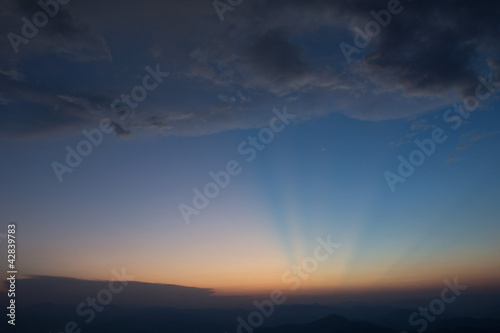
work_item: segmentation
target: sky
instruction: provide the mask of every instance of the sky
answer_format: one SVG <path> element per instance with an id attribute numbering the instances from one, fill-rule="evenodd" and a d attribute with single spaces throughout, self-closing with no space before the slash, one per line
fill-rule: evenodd
<path id="1" fill-rule="evenodd" d="M 0 97 L 0 202 L 2 237 L 9 223 L 16 222 L 17 262 L 20 277 L 43 281 L 49 277 L 88 280 L 109 280 L 113 270 L 126 269 L 135 282 L 201 288 L 221 297 L 264 294 L 276 288 L 292 290 L 295 295 L 348 294 L 441 288 L 443 280 L 456 278 L 477 290 L 499 287 L 500 179 L 499 75 L 500 61 L 498 13 L 500 5 L 497 1 L 259 1 L 193 1 L 76 1 L 46 2 L 1 0 Z M 5 237 L 0 239 L 0 251 L 7 252 Z M 326 242 L 337 247 L 320 247 Z"/>

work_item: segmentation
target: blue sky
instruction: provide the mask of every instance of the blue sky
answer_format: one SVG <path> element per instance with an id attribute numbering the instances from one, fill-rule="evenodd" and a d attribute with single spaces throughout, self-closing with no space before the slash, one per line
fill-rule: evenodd
<path id="1" fill-rule="evenodd" d="M 370 10 L 384 10 L 386 3 L 342 2 L 331 4 L 324 0 L 308 4 L 290 1 L 244 3 L 226 14 L 222 23 L 210 3 L 185 4 L 151 1 L 148 6 L 126 1 L 119 6 L 92 1 L 65 5 L 34 38 L 14 52 L 7 36 L 9 32 L 21 33 L 21 17 L 41 10 L 28 2 L 4 1 L 11 13 L 3 25 L 0 77 L 0 152 L 4 161 L 0 167 L 0 202 L 3 224 L 16 221 L 20 240 L 19 253 L 25 275 L 45 275 L 104 280 L 112 268 L 126 266 L 140 281 L 212 288 L 223 294 L 256 293 L 280 286 L 283 272 L 312 253 L 318 237 L 330 236 L 343 246 L 304 286 L 304 292 L 319 290 L 373 290 L 380 287 L 409 288 L 440 285 L 444 278 L 459 276 L 482 287 L 496 285 L 500 272 L 494 254 L 498 252 L 499 155 L 498 94 L 494 91 L 455 131 L 442 117 L 449 107 L 474 94 L 482 76 L 498 85 L 499 52 L 493 43 L 499 34 L 494 15 L 499 9 L 498 4 L 461 2 L 456 7 L 446 4 L 400 2 L 404 9 L 348 64 L 338 44 L 354 42 L 356 26 L 362 27 L 371 19 Z M 224 170 L 230 160 L 236 160 L 243 171 L 186 225 L 178 205 L 182 203 L 193 206 L 193 188 L 202 189 L 211 179 L 208 172 Z M 406 158 L 417 148 L 413 140 L 428 140 L 439 127 L 447 138 L 411 175 L 392 192 L 383 173 L 398 174 L 399 156 Z M 67 146 L 76 151 L 86 132 L 100 128 L 101 119 L 109 119 L 114 132 L 102 134 L 102 142 L 59 180 L 53 168 L 54 161 L 66 165 Z M 286 111 L 295 116 L 250 163 L 237 151 L 240 144 L 269 126 L 276 113 Z M 115 99 L 142 91 L 148 94 L 126 118 L 110 106 Z M 421 19 L 433 11 L 441 20 Z M 472 21 L 481 18 L 485 24 L 481 31 Z M 142 88 L 156 81 L 154 89 Z M 155 78 L 151 71 L 164 73 Z M 460 9 L 470 11 L 466 18 Z"/>

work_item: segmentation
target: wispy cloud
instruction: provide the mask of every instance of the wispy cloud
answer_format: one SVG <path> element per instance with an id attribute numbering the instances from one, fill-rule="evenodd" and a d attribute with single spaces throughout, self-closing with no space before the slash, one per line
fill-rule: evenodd
<path id="1" fill-rule="evenodd" d="M 353 38 L 353 27 L 372 19 L 368 12 L 387 7 L 386 1 L 262 1 L 244 3 L 221 24 L 210 3 L 200 1 L 193 3 L 152 0 L 147 5 L 126 0 L 117 5 L 105 5 L 99 1 L 73 2 L 61 7 L 60 11 L 17 56 L 5 36 L 11 31 L 21 34 L 22 16 L 30 17 L 40 8 L 34 2 L 1 0 L 2 7 L 10 9 L 0 16 L 2 36 L 0 79 L 1 92 L 0 131 L 4 136 L 27 137 L 57 132 L 77 131 L 104 116 L 111 117 L 109 105 L 116 95 L 127 89 L 146 64 L 156 62 L 172 74 L 168 81 L 127 123 L 122 123 L 117 135 L 130 134 L 137 130 L 157 131 L 165 135 L 202 135 L 230 129 L 255 127 L 263 124 L 267 110 L 294 100 L 301 119 L 336 112 L 369 121 L 408 118 L 449 104 L 475 87 L 478 76 L 486 69 L 497 68 L 500 57 L 497 23 L 500 5 L 493 2 L 439 2 L 421 1 L 404 3 L 405 10 L 390 23 L 352 65 L 347 66 L 337 43 Z"/>

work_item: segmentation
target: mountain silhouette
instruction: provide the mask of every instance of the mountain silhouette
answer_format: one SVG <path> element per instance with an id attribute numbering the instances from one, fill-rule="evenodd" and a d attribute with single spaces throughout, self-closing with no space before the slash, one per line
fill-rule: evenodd
<path id="1" fill-rule="evenodd" d="M 399 333 L 403 331 L 410 333 L 417 333 L 417 327 L 411 327 L 408 322 L 408 309 L 373 307 L 372 310 L 375 315 L 370 319 L 351 319 L 363 315 L 369 317 L 367 311 L 370 307 L 343 308 L 342 315 L 332 312 L 310 321 L 315 312 L 320 313 L 333 308 L 320 305 L 292 305 L 277 307 L 275 313 L 269 316 L 259 328 L 243 328 L 238 325 L 237 318 L 248 318 L 249 310 L 235 308 L 183 309 L 171 307 L 121 307 L 110 305 L 96 315 L 95 319 L 89 323 L 84 322 L 85 317 L 78 316 L 75 311 L 75 305 L 62 305 L 45 303 L 18 309 L 15 331 L 19 333 L 44 332 L 65 332 L 66 325 L 71 321 L 76 323 L 81 332 L 104 333 L 116 332 L 123 333 L 194 333 L 198 332 L 209 333 L 355 333 Z M 484 318 L 460 317 L 448 318 L 444 316 L 432 322 L 424 333 L 500 333 L 500 319 Z M 379 321 L 391 322 L 391 314 L 393 324 L 405 325 L 405 329 L 398 329 L 385 325 L 379 325 Z M 0 333 L 14 331 L 5 321 L 0 326 Z M 350 308 L 352 312 L 348 319 L 344 314 L 349 312 Z"/>
<path id="2" fill-rule="evenodd" d="M 331 332 L 340 333 L 394 333 L 398 332 L 395 330 L 379 326 L 366 322 L 351 321 L 339 315 L 333 314 L 309 324 L 293 325 L 284 325 L 273 328 L 264 328 L 254 331 L 257 333 L 333 333 Z"/>

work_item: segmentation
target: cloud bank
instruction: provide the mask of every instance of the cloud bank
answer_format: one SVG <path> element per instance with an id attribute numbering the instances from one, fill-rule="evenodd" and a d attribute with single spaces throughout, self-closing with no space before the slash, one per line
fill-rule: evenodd
<path id="1" fill-rule="evenodd" d="M 205 135 L 226 130 L 254 128 L 265 124 L 273 107 L 285 105 L 303 120 L 332 113 L 340 113 L 353 118 L 371 121 L 407 118 L 434 110 L 458 101 L 474 89 L 480 76 L 486 76 L 499 68 L 500 61 L 499 26 L 500 3 L 493 1 L 400 1 L 401 10 L 359 54 L 353 54 L 353 61 L 348 64 L 339 46 L 343 42 L 353 44 L 357 26 L 362 29 L 373 18 L 369 11 L 379 12 L 387 8 L 388 1 L 248 1 L 225 13 L 222 23 L 210 1 L 194 1 L 183 3 L 157 0 L 108 2 L 88 1 L 59 5 L 59 9 L 27 44 L 20 44 L 16 54 L 7 35 L 11 32 L 22 35 L 23 17 L 32 20 L 34 14 L 43 9 L 34 1 L 1 0 L 3 12 L 0 18 L 1 43 L 0 90 L 0 135 L 13 138 L 32 138 L 74 134 L 93 127 L 105 116 L 114 120 L 116 135 L 130 135 L 134 133 L 160 133 L 164 135 Z M 156 65 L 172 74 L 142 102 L 125 121 L 110 107 L 113 101 L 140 83 L 145 67 Z"/>

